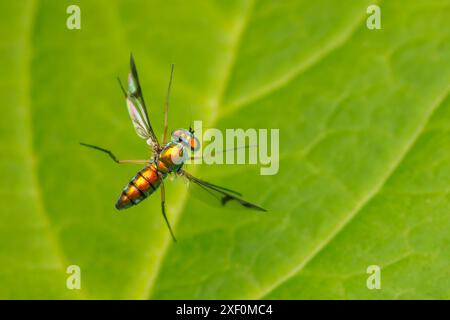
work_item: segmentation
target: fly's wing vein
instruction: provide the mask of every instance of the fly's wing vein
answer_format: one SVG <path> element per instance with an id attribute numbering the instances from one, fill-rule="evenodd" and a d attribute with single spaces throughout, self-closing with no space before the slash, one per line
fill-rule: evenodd
<path id="1" fill-rule="evenodd" d="M 158 140 L 154 132 L 149 119 L 147 109 L 144 100 L 133 56 L 131 54 L 130 59 L 130 68 L 131 70 L 128 76 L 127 87 L 126 91 L 121 84 L 122 90 L 126 98 L 127 108 L 134 128 L 139 137 L 146 140 L 151 145 L 159 146 Z"/>

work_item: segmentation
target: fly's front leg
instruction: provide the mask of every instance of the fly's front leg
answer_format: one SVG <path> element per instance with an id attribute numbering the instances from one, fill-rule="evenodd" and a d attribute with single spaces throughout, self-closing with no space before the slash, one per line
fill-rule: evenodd
<path id="1" fill-rule="evenodd" d="M 164 119 L 163 138 L 163 145 L 167 143 L 167 139 L 168 123 L 168 118 L 169 100 L 172 83 L 174 67 L 173 63 L 171 66 L 171 71 L 169 83 L 167 92 L 165 106 Z"/>
<path id="2" fill-rule="evenodd" d="M 176 239 L 173 232 L 167 217 L 165 209 L 165 193 L 164 180 L 162 174 L 158 172 L 158 174 L 160 181 L 161 199 L 161 205 L 162 213 L 168 228 L 172 238 L 175 243 L 176 241 Z"/>
<path id="3" fill-rule="evenodd" d="M 149 162 L 149 160 L 123 160 L 117 159 L 117 157 L 109 150 L 96 146 L 88 144 L 82 143 L 80 143 L 80 145 L 94 149 L 105 153 L 108 154 L 111 159 L 115 162 L 119 164 L 131 163 L 134 164 L 144 164 Z"/>

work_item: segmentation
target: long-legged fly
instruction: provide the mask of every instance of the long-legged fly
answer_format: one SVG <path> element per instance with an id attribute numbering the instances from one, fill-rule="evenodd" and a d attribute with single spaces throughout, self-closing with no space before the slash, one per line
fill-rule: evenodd
<path id="1" fill-rule="evenodd" d="M 140 138 L 145 139 L 151 149 L 153 158 L 145 160 L 119 160 L 111 151 L 91 144 L 81 143 L 81 145 L 101 151 L 107 154 L 117 163 L 122 164 L 126 163 L 145 164 L 146 166 L 137 173 L 123 189 L 115 205 L 117 209 L 122 210 L 138 204 L 152 194 L 159 188 L 161 192 L 161 207 L 163 216 L 174 241 L 176 240 L 165 211 L 165 194 L 164 179 L 171 173 L 184 177 L 202 189 L 208 194 L 216 198 L 222 206 L 230 202 L 235 202 L 246 208 L 262 211 L 267 210 L 240 198 L 240 193 L 196 178 L 182 168 L 189 150 L 195 153 L 200 147 L 200 143 L 192 129 L 176 129 L 171 134 L 171 140 L 167 141 L 169 97 L 172 83 L 174 66 L 172 65 L 168 89 L 166 97 L 164 123 L 162 144 L 160 144 L 152 128 L 143 96 L 133 56 L 130 55 L 130 66 L 131 70 L 128 76 L 128 86 L 126 90 L 118 78 L 119 84 L 125 98 L 128 111 L 137 134 Z"/>

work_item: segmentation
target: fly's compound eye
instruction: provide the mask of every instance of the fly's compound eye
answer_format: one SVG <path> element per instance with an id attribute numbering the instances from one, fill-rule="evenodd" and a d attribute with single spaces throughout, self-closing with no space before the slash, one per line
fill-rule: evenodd
<path id="1" fill-rule="evenodd" d="M 178 129 L 174 131 L 171 134 L 173 141 L 181 143 L 186 147 L 191 149 L 193 151 L 197 151 L 200 147 L 200 143 L 198 139 L 190 132 L 184 129 Z"/>
<path id="2" fill-rule="evenodd" d="M 194 136 L 191 136 L 189 142 L 189 147 L 190 147 L 192 151 L 197 151 L 200 147 L 200 143 L 198 139 Z"/>
<path id="3" fill-rule="evenodd" d="M 190 137 L 190 136 L 189 132 L 183 129 L 176 129 L 178 130 L 174 130 L 171 135 L 173 141 L 176 142 L 180 142 L 184 144 L 187 144 L 188 140 Z"/>

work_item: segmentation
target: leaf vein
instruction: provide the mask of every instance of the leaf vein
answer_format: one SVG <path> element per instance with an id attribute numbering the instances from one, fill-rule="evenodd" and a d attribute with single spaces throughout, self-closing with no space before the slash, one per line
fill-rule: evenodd
<path id="1" fill-rule="evenodd" d="M 306 257 L 303 261 L 289 271 L 279 279 L 271 284 L 262 291 L 257 298 L 262 299 L 285 283 L 290 279 L 297 275 L 327 247 L 331 243 L 337 238 L 350 223 L 380 192 L 385 184 L 401 164 L 422 134 L 433 115 L 439 108 L 445 100 L 450 95 L 450 86 L 445 89 L 444 94 L 438 96 L 435 103 L 430 105 L 423 118 L 424 119 L 413 133 L 399 153 L 397 157 L 389 164 L 385 174 L 382 177 L 356 204 L 353 210 L 339 223 L 336 226 L 325 239 L 318 244 Z"/>
<path id="2" fill-rule="evenodd" d="M 357 31 L 365 17 L 363 15 L 362 18 L 356 20 L 355 24 L 350 24 L 344 31 L 338 34 L 327 43 L 326 43 L 322 49 L 315 52 L 300 63 L 293 67 L 291 71 L 287 73 L 283 76 L 260 88 L 250 93 L 231 102 L 223 114 L 227 116 L 234 113 L 241 108 L 261 99 L 278 90 L 286 86 L 300 76 L 317 65 L 327 57 L 331 55 L 340 48 L 344 46 L 353 36 Z M 374 1 L 374 4 L 380 3 L 381 1 Z"/>

